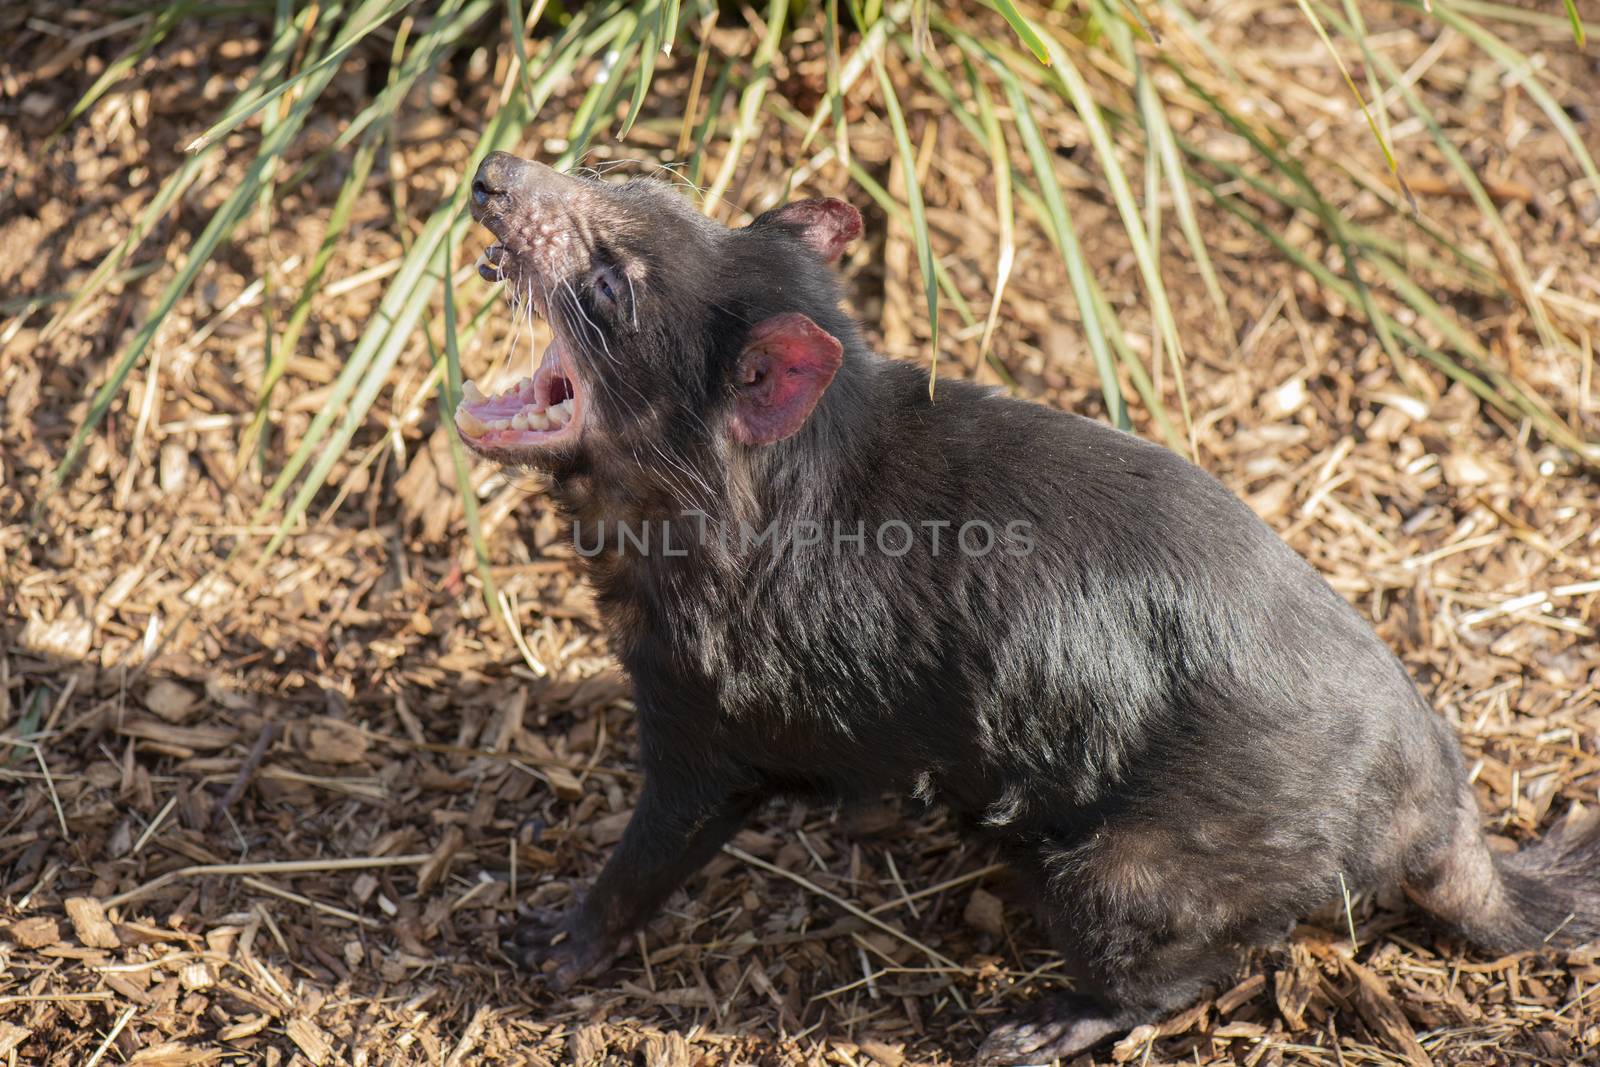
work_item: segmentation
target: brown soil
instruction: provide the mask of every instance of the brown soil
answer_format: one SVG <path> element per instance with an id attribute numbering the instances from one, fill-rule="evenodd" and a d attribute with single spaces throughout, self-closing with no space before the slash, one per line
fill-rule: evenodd
<path id="1" fill-rule="evenodd" d="M 637 791 L 631 709 L 561 532 L 536 484 L 475 473 L 497 581 L 529 647 L 526 657 L 484 611 L 420 335 L 305 522 L 259 574 L 250 569 L 264 536 L 249 526 L 264 475 L 237 452 L 264 364 L 260 299 L 233 303 L 272 264 L 278 329 L 345 170 L 327 166 L 245 225 L 181 303 L 68 484 L 27 521 L 91 396 L 152 306 L 164 271 L 98 298 L 48 344 L 38 334 L 55 305 L 19 314 L 13 298 L 73 288 L 114 243 L 260 56 L 260 24 L 191 20 L 47 153 L 42 138 L 139 28 L 72 46 L 116 15 L 67 8 L 45 20 L 0 13 L 0 303 L 0 1062 L 57 1065 L 98 1063 L 433 1064 L 447 1063 L 879 1064 L 963 1062 L 992 1023 L 1050 986 L 1055 963 L 986 855 L 914 803 L 843 813 L 774 806 L 686 888 L 609 976 L 558 998 L 509 967 L 494 946 L 518 899 L 557 904 L 595 874 Z M 1507 847 L 1539 836 L 1600 786 L 1600 485 L 1571 458 L 1420 363 L 1401 378 L 1366 328 L 1226 214 L 1201 205 L 1239 345 L 1219 325 L 1172 223 L 1165 225 L 1166 273 L 1189 351 L 1185 374 L 1200 462 L 1240 493 L 1373 621 L 1462 736 L 1487 824 Z M 1250 962 L 1231 991 L 1094 1058 L 1152 1064 L 1589 1063 L 1600 1061 L 1600 968 L 1594 951 L 1479 958 L 1394 900 L 1357 895 Z M 1506 195 L 1506 221 L 1563 327 L 1592 344 L 1600 323 L 1600 212 L 1546 118 L 1457 39 L 1428 56 L 1432 33 L 1368 16 L 1400 68 L 1429 57 L 1417 85 L 1469 159 Z M 457 180 L 494 95 L 489 74 L 468 64 L 418 93 L 328 273 L 334 282 L 388 263 Z M 1242 67 L 1262 65 L 1286 86 L 1276 104 L 1325 151 L 1374 176 L 1384 164 L 1314 35 L 1293 6 L 1220 5 L 1208 13 L 1214 42 Z M 1055 251 L 1026 217 L 996 350 L 1029 397 L 1094 414 L 1104 410 Z M 975 309 L 987 308 L 996 246 L 989 163 L 931 97 L 908 94 L 938 251 Z M 1578 357 L 1540 348 L 1522 308 L 1426 275 L 1419 280 L 1582 433 L 1600 439 L 1600 387 Z M 281 470 L 382 293 L 381 278 L 320 301 L 283 384 L 263 470 Z M 886 350 L 925 360 L 927 328 L 908 233 L 869 210 L 867 239 L 845 258 L 857 310 Z M 1109 295 L 1149 355 L 1143 292 L 1113 207 L 1075 149 L 1082 129 L 1053 120 L 1076 222 Z M 1493 262 L 1482 223 L 1421 131 L 1396 117 L 1395 144 L 1427 217 Z M 1539 55 L 1597 154 L 1596 49 L 1526 28 L 1508 36 Z M 741 209 L 767 207 L 799 142 L 772 122 L 731 194 Z M 656 102 L 629 142 L 595 158 L 656 156 L 675 141 L 683 66 L 665 63 Z M 176 261 L 225 191 L 207 179 L 129 262 Z M 300 158 L 326 142 L 363 102 L 375 47 L 333 84 Z M 901 181 L 887 127 L 863 97 L 851 148 L 881 180 Z M 809 110 L 820 69 L 818 42 L 803 33 L 781 66 L 778 90 Z M 1349 182 L 1328 189 L 1353 219 L 1406 234 L 1393 209 Z M 514 358 L 499 314 L 463 357 L 476 378 Z M 946 310 L 943 372 L 974 373 L 978 335 Z M 523 140 L 528 155 L 561 132 L 582 84 L 557 99 Z M 867 199 L 824 165 L 806 190 Z M 234 135 L 222 172 L 246 166 L 257 134 Z M 725 19 L 720 52 L 749 55 L 748 32 Z M 1303 219 L 1269 221 L 1319 256 Z M 460 294 L 474 310 L 485 288 L 467 279 Z M 913 940 L 961 964 L 942 971 Z M 1195 125 L 1223 153 L 1237 144 Z"/>

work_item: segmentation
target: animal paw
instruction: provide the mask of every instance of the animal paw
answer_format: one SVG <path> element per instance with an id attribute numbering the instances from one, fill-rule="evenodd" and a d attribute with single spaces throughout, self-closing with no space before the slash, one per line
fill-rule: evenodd
<path id="1" fill-rule="evenodd" d="M 541 974 L 548 985 L 556 991 L 565 991 L 579 980 L 599 974 L 608 969 L 616 954 L 615 948 L 607 940 L 586 931 L 579 908 L 565 912 L 543 909 L 534 909 L 524 914 L 511 934 L 501 945 L 505 954 L 525 969 Z"/>
<path id="2" fill-rule="evenodd" d="M 985 1040 L 978 1051 L 976 1062 L 986 1067 L 1003 1065 L 1046 1064 L 1076 1055 L 1125 1028 L 1103 1008 L 1086 997 L 1067 994 L 1049 999 L 1025 1016 L 1012 1019 L 996 1027 Z"/>

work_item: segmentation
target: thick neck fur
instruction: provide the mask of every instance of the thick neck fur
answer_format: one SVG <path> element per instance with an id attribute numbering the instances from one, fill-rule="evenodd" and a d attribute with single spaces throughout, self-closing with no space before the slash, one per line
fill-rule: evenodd
<path id="1" fill-rule="evenodd" d="M 781 536 L 801 519 L 827 525 L 856 472 L 856 458 L 871 446 L 873 401 L 881 361 L 852 332 L 843 365 L 809 422 L 790 439 L 754 448 L 739 445 L 717 430 L 685 433 L 660 447 L 613 447 L 554 474 L 552 495 L 571 524 L 571 533 L 619 656 L 626 664 L 646 632 L 666 637 L 678 656 L 697 658 L 706 651 L 692 647 L 715 638 L 717 623 L 739 610 L 754 571 L 775 556 L 770 545 L 751 538 L 773 527 Z M 685 628 L 684 620 L 703 620 L 704 624 Z"/>

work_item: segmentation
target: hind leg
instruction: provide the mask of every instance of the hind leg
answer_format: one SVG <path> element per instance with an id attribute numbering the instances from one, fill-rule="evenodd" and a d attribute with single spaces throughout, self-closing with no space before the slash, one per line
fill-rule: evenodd
<path id="1" fill-rule="evenodd" d="M 1190 1004 L 1232 973 L 1245 948 L 1281 937 L 1288 927 L 1277 908 L 1257 907 L 1257 899 L 1231 900 L 1226 889 L 1205 883 L 1204 875 L 1169 855 L 1168 862 L 1141 853 L 1144 842 L 1135 839 L 1103 837 L 1087 846 L 1038 855 L 1019 864 L 1038 916 L 1075 981 L 1075 992 L 1048 997 L 1032 1010 L 995 1028 L 978 1051 L 979 1064 L 1042 1064 L 1076 1055 L 1109 1038 L 1144 1024 L 1158 1022 Z"/>
<path id="2" fill-rule="evenodd" d="M 1108 1039 L 1144 1024 L 1157 1022 L 1192 1003 L 1236 966 L 1240 953 L 1230 946 L 1218 946 L 1196 938 L 1142 946 L 1144 951 L 1135 950 L 1125 941 L 1118 951 L 1123 954 L 1109 966 L 1103 963 L 1078 967 L 1078 992 L 1051 995 L 1030 1010 L 997 1026 L 983 1042 L 976 1061 L 986 1065 L 1045 1063 L 1074 1056 Z M 1087 937 L 1070 937 L 1065 943 L 1057 942 L 1064 954 L 1082 950 Z"/>

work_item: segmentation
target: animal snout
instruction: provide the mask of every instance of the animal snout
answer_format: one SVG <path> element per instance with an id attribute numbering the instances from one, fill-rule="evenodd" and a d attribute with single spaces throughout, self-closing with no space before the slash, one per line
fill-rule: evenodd
<path id="1" fill-rule="evenodd" d="M 543 164 L 498 151 L 491 153 L 480 165 L 471 184 L 472 202 L 475 214 L 490 212 L 503 214 L 520 204 L 526 204 L 554 192 L 563 177 Z"/>

